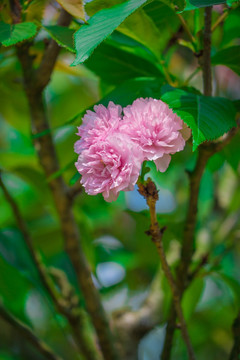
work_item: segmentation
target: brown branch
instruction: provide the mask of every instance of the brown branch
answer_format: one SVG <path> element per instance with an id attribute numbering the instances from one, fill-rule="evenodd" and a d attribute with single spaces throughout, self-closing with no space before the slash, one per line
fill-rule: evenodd
<path id="1" fill-rule="evenodd" d="M 232 328 L 233 335 L 234 337 L 234 341 L 233 345 L 229 358 L 229 360 L 239 360 L 240 354 L 240 311 L 234 321 Z"/>
<path id="2" fill-rule="evenodd" d="M 150 178 L 145 184 L 139 183 L 139 192 L 146 200 L 149 207 L 150 212 L 151 224 L 150 229 L 147 233 L 152 237 L 152 241 L 155 243 L 161 262 L 162 268 L 167 279 L 172 293 L 175 310 L 179 319 L 182 336 L 187 348 L 188 355 L 190 360 L 194 360 L 195 358 L 194 352 L 192 346 L 188 332 L 181 305 L 181 299 L 180 295 L 179 290 L 173 276 L 170 268 L 167 262 L 165 252 L 163 246 L 162 238 L 165 228 L 160 228 L 157 220 L 156 211 L 156 202 L 158 199 L 158 192 L 155 185 Z"/>
<path id="3" fill-rule="evenodd" d="M 188 210 L 186 218 L 183 239 L 180 262 L 177 271 L 177 282 L 181 299 L 186 288 L 189 284 L 188 271 L 191 261 L 194 249 L 193 247 L 195 227 L 196 225 L 198 200 L 200 184 L 204 170 L 209 158 L 217 151 L 219 151 L 221 146 L 213 144 L 204 144 L 199 147 L 199 152 L 196 165 L 193 171 L 189 173 L 190 186 L 190 190 Z M 203 43 L 204 47 L 203 52 L 203 56 L 199 58 L 199 64 L 202 68 L 203 72 L 203 83 L 204 95 L 211 96 L 212 92 L 211 52 L 211 21 L 212 7 L 206 7 L 205 10 L 204 26 Z M 170 358 L 173 339 L 176 326 L 176 313 L 173 306 L 171 312 L 166 331 L 166 335 L 161 360 L 169 360 Z"/>
<path id="4" fill-rule="evenodd" d="M 56 310 L 64 316 L 68 322 L 72 330 L 76 343 L 80 350 L 84 355 L 86 359 L 99 360 L 99 353 L 94 351 L 94 344 L 89 336 L 89 333 L 86 322 L 87 321 L 86 316 L 82 310 L 78 308 L 78 298 L 75 294 L 65 274 L 64 282 L 65 288 L 69 289 L 68 293 L 64 292 L 60 286 L 61 293 L 60 294 L 56 291 L 55 286 L 44 264 L 42 263 L 40 255 L 37 250 L 33 246 L 33 241 L 17 204 L 3 182 L 0 171 L 0 186 L 2 189 L 5 197 L 11 208 L 15 218 L 18 228 L 21 233 L 26 244 L 32 260 L 37 270 L 40 279 L 47 292 L 50 296 L 55 306 Z"/>
<path id="5" fill-rule="evenodd" d="M 197 161 L 193 171 L 189 172 L 190 190 L 188 210 L 185 222 L 185 226 L 183 235 L 183 239 L 180 262 L 176 272 L 178 273 L 177 282 L 180 294 L 180 298 L 182 298 L 183 293 L 193 279 L 193 274 L 188 274 L 188 272 L 194 250 L 193 246 L 194 240 L 194 235 L 197 217 L 197 211 L 199 191 L 202 176 L 207 163 L 211 156 L 220 151 L 227 145 L 239 130 L 239 123 L 238 126 L 230 130 L 220 141 L 205 143 L 199 146 L 199 152 Z M 174 333 L 176 326 L 176 313 L 173 306 L 171 308 L 170 317 L 168 321 L 164 346 L 161 359 L 166 360 L 170 359 L 170 356 Z"/>
<path id="6" fill-rule="evenodd" d="M 68 195 L 69 199 L 71 202 L 75 200 L 74 199 L 83 191 L 83 186 L 79 183 L 81 182 L 78 182 L 73 185 L 73 186 L 68 189 Z"/>
<path id="7" fill-rule="evenodd" d="M 1 305 L 0 306 L 0 316 L 3 320 L 9 324 L 16 330 L 19 332 L 20 336 L 22 336 L 34 346 L 38 352 L 42 354 L 46 359 L 51 360 L 61 360 L 61 358 L 57 355 L 40 339 L 34 334 L 30 328 L 19 320 L 17 319 L 11 314 Z"/>
<path id="8" fill-rule="evenodd" d="M 42 90 L 46 87 L 50 80 L 51 75 L 53 71 L 54 67 L 60 51 L 60 48 L 56 42 L 52 39 L 51 39 L 44 53 L 39 67 L 36 72 L 35 85 L 35 89 Z M 62 9 L 58 20 L 57 25 L 62 26 L 67 26 L 70 24 L 72 17 L 69 13 Z"/>
<path id="9" fill-rule="evenodd" d="M 110 330 L 109 323 L 101 302 L 100 296 L 93 283 L 90 269 L 81 245 L 79 230 L 73 214 L 67 188 L 61 175 L 58 178 L 52 179 L 49 183 L 50 188 L 60 221 L 61 228 L 65 243 L 65 249 L 69 257 L 76 272 L 78 283 L 82 291 L 86 303 L 86 307 L 89 313 L 98 337 L 101 349 L 106 360 L 118 360 L 118 355 L 113 344 L 113 337 Z M 34 139 L 35 147 L 37 151 L 40 163 L 44 171 L 46 178 L 48 178 L 54 173 L 59 170 L 59 163 L 50 130 L 44 103 L 43 94 L 43 88 L 49 81 L 59 50 L 55 50 L 57 45 L 48 46 L 40 66 L 36 73 L 33 72 L 32 60 L 26 48 L 23 45 L 18 48 L 18 55 L 23 71 L 25 88 L 30 110 L 32 129 L 33 134 L 41 133 L 45 131 L 46 135 Z"/>

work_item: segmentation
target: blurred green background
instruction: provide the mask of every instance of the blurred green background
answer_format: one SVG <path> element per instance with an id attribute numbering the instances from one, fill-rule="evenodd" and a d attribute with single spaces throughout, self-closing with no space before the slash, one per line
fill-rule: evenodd
<path id="1" fill-rule="evenodd" d="M 184 296 L 183 307 L 198 360 L 226 359 L 232 345 L 231 327 L 238 310 L 240 301 L 240 247 L 239 243 L 240 233 L 239 215 L 240 191 L 239 163 L 240 139 L 238 134 L 231 144 L 209 161 L 201 183 L 193 270 L 205 255 L 209 254 L 207 264 L 203 266 Z M 145 202 L 136 191 L 121 194 L 115 203 L 106 203 L 101 196 L 89 196 L 82 192 L 75 200 L 74 211 L 82 236 L 84 250 L 92 267 L 94 282 L 102 295 L 104 305 L 108 314 L 123 307 L 135 310 L 139 308 L 148 294 L 150 286 L 159 269 L 159 260 L 154 246 L 145 232 L 149 226 L 149 217 Z M 3 182 L 19 206 L 34 241 L 34 247 L 39 250 L 46 265 L 63 269 L 67 274 L 72 284 L 77 288 L 75 276 L 69 260 L 65 253 L 58 220 L 46 179 L 41 170 L 32 141 L 28 107 L 22 84 L 21 69 L 13 47 L 0 49 L 0 164 Z M 73 150 L 73 144 L 77 139 L 76 132 L 83 112 L 108 95 L 107 99 L 113 99 L 116 91 L 124 104 L 124 90 L 121 98 L 122 84 L 135 78 L 152 78 L 156 76 L 160 84 L 165 85 L 146 47 L 116 30 L 107 41 L 100 45 L 84 66 L 69 67 L 75 56 L 63 49 L 57 63 L 50 83 L 45 92 L 46 105 L 64 179 L 72 186 L 76 180 L 75 162 L 77 157 Z M 76 347 L 65 319 L 54 311 L 53 304 L 41 284 L 21 234 L 18 229 L 10 207 L 0 188 L 0 300 L 8 310 L 28 325 L 64 359 L 78 359 Z M 188 179 L 186 171 L 192 168 L 197 157 L 188 143 L 183 152 L 174 155 L 166 173 L 157 173 L 154 164 L 148 164 L 151 168 L 150 176 L 155 180 L 160 191 L 157 209 L 160 223 L 167 226 L 164 241 L 169 262 L 173 267 L 178 261 L 188 198 Z M 171 36 L 180 29 L 180 22 L 176 21 L 165 23 L 164 18 L 167 7 L 163 5 L 162 14 L 157 25 L 163 32 L 164 57 L 170 73 L 182 83 L 194 69 L 196 62 L 189 49 L 179 44 L 170 45 Z M 28 342 L 22 340 L 18 331 L 0 319 L 0 360 L 43 359 Z M 163 297 L 161 323 L 142 339 L 139 345 L 139 360 L 158 360 L 164 339 L 165 324 L 169 308 L 170 291 L 165 279 L 161 277 L 161 290 Z M 214 70 L 214 94 L 234 99 L 238 99 L 240 87 L 239 77 L 225 66 L 216 66 Z M 237 44 L 239 32 L 239 9 L 235 9 L 224 25 L 215 32 L 213 38 L 213 53 L 219 47 Z M 175 337 L 172 359 L 187 359 L 185 347 L 178 332 Z M 48 35 L 42 31 L 38 36 L 35 47 L 36 55 L 42 51 L 42 39 Z M 201 72 L 190 82 L 196 89 L 201 90 Z M 184 16 L 192 28 L 194 27 L 194 12 L 187 12 Z M 145 97 L 160 90 L 146 85 L 144 89 Z M 152 7 L 144 10 L 155 20 Z M 53 11 L 49 5 L 47 18 Z M 219 16 L 216 8 L 213 17 Z M 133 87 L 133 99 L 137 95 Z"/>

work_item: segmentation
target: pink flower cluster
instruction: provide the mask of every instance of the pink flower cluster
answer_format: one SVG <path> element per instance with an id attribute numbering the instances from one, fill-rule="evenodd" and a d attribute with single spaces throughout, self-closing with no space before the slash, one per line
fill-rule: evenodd
<path id="1" fill-rule="evenodd" d="M 171 159 L 171 155 L 184 149 L 185 141 L 190 135 L 190 131 L 179 117 L 162 101 L 150 98 L 145 99 L 139 98 L 130 105 L 124 108 L 111 102 L 110 101 L 107 108 L 102 105 L 95 106 L 93 111 L 88 110 L 83 119 L 82 124 L 78 129 L 79 140 L 75 143 L 74 150 L 79 155 L 78 160 L 75 165 L 77 169 L 82 176 L 81 181 L 87 193 L 91 195 L 102 193 L 106 201 L 112 201 L 116 200 L 121 190 L 126 191 L 131 191 L 136 183 L 140 174 L 142 162 L 146 160 L 154 160 L 158 170 L 162 172 L 166 171 Z"/>

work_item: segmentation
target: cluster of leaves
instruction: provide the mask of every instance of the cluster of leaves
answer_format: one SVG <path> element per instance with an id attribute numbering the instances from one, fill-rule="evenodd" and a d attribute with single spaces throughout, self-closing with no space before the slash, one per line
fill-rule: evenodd
<path id="1" fill-rule="evenodd" d="M 235 125 L 235 118 L 240 106 L 235 96 L 227 100 L 227 89 L 220 89 L 213 98 L 202 96 L 198 77 L 190 88 L 187 76 L 198 67 L 196 60 L 202 52 L 203 7 L 207 5 L 225 4 L 226 21 L 213 32 L 212 65 L 224 65 L 240 75 L 240 51 L 239 40 L 240 30 L 238 2 L 219 0 L 156 0 L 152 1 L 142 0 L 95 0 L 86 4 L 84 9 L 82 0 L 70 1 L 59 0 L 57 4 L 73 15 L 74 19 L 69 28 L 55 25 L 56 21 L 48 18 L 53 8 L 44 0 L 20 1 L 21 9 L 21 20 L 16 22 L 17 11 L 10 0 L 1 2 L 0 41 L 2 45 L 0 54 L 1 90 L 1 155 L 0 165 L 4 172 L 3 180 L 18 203 L 37 247 L 47 265 L 62 267 L 67 272 L 72 284 L 76 283 L 74 273 L 64 251 L 58 222 L 47 185 L 52 178 L 63 175 L 66 181 L 72 185 L 79 179 L 75 172 L 72 145 L 75 140 L 75 125 L 80 123 L 81 116 L 86 109 L 99 102 L 106 104 L 111 100 L 124 106 L 138 97 L 160 98 L 169 104 L 192 129 L 194 154 L 190 146 L 181 154 L 176 155 L 172 165 L 163 177 L 150 164 L 152 177 L 161 189 L 159 211 L 165 214 L 158 220 L 169 228 L 165 235 L 166 247 L 173 256 L 177 251 L 181 237 L 187 200 L 187 180 L 182 168 L 191 169 L 196 159 L 197 147 L 204 141 L 218 138 Z M 238 207 L 240 197 L 238 173 L 239 163 L 239 135 L 233 142 L 210 161 L 202 181 L 200 195 L 200 209 L 196 237 L 197 255 L 192 267 L 196 266 L 206 252 L 211 252 L 209 262 L 187 291 L 183 300 L 183 307 L 193 338 L 200 359 L 213 358 L 223 359 L 229 349 L 230 329 L 239 299 L 239 283 L 237 279 L 239 252 L 234 245 L 239 227 L 237 223 Z M 143 297 L 145 289 L 156 272 L 158 257 L 144 232 L 148 227 L 149 219 L 138 195 L 129 193 L 120 197 L 116 204 L 106 204 L 99 195 L 90 199 L 83 194 L 76 203 L 75 214 L 83 235 L 84 247 L 100 289 L 105 296 L 107 306 L 111 309 L 123 304 L 136 307 L 136 294 Z M 21 320 L 33 327 L 36 332 L 66 358 L 77 359 L 76 350 L 68 340 L 69 329 L 63 318 L 53 312 L 53 306 L 38 277 L 21 235 L 15 224 L 10 207 L 0 192 L 0 301 Z M 56 65 L 52 80 L 47 90 L 47 104 L 56 147 L 60 158 L 61 169 L 46 181 L 38 164 L 30 136 L 27 105 L 19 79 L 22 75 L 15 54 L 14 46 L 31 42 L 36 65 L 44 49 L 42 38 L 55 39 L 62 48 L 62 56 Z M 165 295 L 163 313 L 166 320 L 169 304 L 169 288 L 164 280 L 162 285 Z M 173 357 L 184 358 L 184 348 L 177 338 Z M 183 30 L 182 19 L 187 23 L 194 38 L 189 39 Z M 0 348 L 7 350 L 9 339 L 1 333 Z M 115 276 L 111 280 L 101 266 L 104 262 Z M 143 350 L 143 358 L 154 359 L 147 345 Z M 32 350 L 20 345 L 19 360 L 22 353 L 29 354 Z M 221 16 L 214 10 L 213 23 Z M 0 351 L 0 358 L 9 359 L 8 355 Z M 156 350 L 153 336 L 150 340 Z M 45 132 L 34 136 L 45 136 Z"/>

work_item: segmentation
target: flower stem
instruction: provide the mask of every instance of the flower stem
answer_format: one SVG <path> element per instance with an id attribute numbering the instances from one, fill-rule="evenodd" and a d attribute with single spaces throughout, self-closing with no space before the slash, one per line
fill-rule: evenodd
<path id="1" fill-rule="evenodd" d="M 187 348 L 188 356 L 190 360 L 195 360 L 195 356 L 191 342 L 188 332 L 186 322 L 184 318 L 179 291 L 166 258 L 166 257 L 163 245 L 162 238 L 165 228 L 160 228 L 157 220 L 156 209 L 156 202 L 158 199 L 158 192 L 155 184 L 150 178 L 143 184 L 139 183 L 139 193 L 144 196 L 146 200 L 149 207 L 151 222 L 150 230 L 146 233 L 151 236 L 156 248 L 161 262 L 162 268 L 167 279 L 172 293 L 175 310 L 179 319 L 182 336 Z"/>

